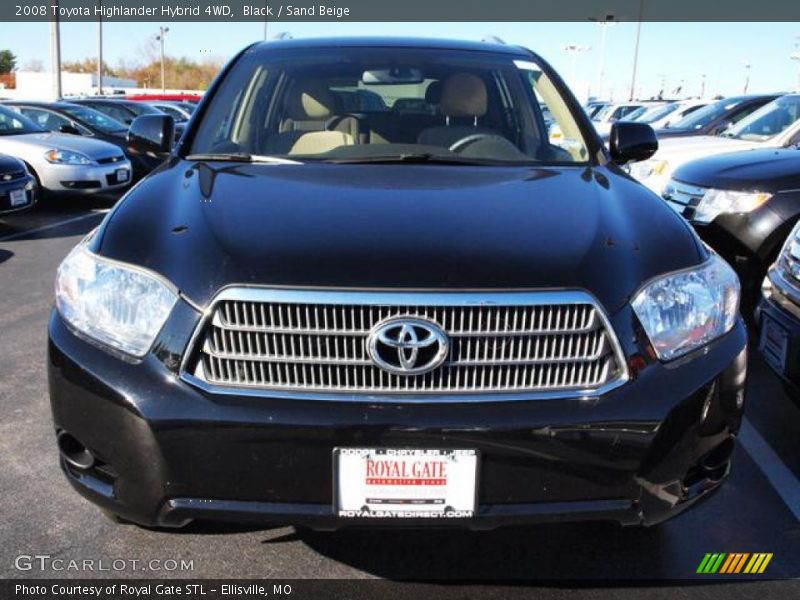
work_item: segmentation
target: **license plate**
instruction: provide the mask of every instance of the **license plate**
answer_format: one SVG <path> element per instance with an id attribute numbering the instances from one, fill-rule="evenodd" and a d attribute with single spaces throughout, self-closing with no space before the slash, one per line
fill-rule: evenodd
<path id="1" fill-rule="evenodd" d="M 761 335 L 759 344 L 762 354 L 770 365 L 781 373 L 785 373 L 787 360 L 789 335 L 787 331 L 772 319 L 764 313 L 762 321 Z"/>
<path id="2" fill-rule="evenodd" d="M 128 181 L 129 177 L 129 171 L 130 170 L 122 168 L 124 169 L 118 169 L 116 170 L 116 174 L 117 182 L 121 183 L 124 182 Z"/>
<path id="3" fill-rule="evenodd" d="M 13 207 L 25 205 L 27 202 L 27 197 L 24 189 L 19 189 L 10 191 L 10 205 Z"/>
<path id="4" fill-rule="evenodd" d="M 336 448 L 334 452 L 334 474 L 335 488 L 334 507 L 339 517 L 350 518 L 442 518 L 473 518 L 476 505 L 478 452 L 474 449 L 438 449 Z"/>

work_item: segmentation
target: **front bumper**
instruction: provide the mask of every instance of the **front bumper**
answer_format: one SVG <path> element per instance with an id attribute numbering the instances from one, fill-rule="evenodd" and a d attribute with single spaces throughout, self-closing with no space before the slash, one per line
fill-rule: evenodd
<path id="1" fill-rule="evenodd" d="M 179 358 L 199 315 L 180 301 L 152 352 L 140 362 L 125 362 L 73 334 L 54 310 L 49 323 L 49 365 L 50 393 L 56 432 L 68 432 L 93 452 L 99 461 L 85 471 L 61 461 L 70 483 L 85 497 L 124 518 L 147 526 L 180 526 L 195 518 L 273 522 L 331 529 L 351 525 L 424 525 L 426 520 L 390 521 L 343 519 L 334 515 L 332 454 L 335 447 L 372 447 L 473 448 L 479 451 L 478 506 L 474 518 L 443 523 L 476 529 L 531 522 L 566 520 L 612 520 L 628 525 L 653 525 L 681 511 L 716 488 L 729 472 L 729 462 L 743 409 L 746 372 L 746 334 L 741 323 L 719 341 L 672 365 L 651 362 L 626 384 L 598 398 L 401 404 L 395 401 L 334 402 L 290 398 L 217 395 L 200 390 L 178 378 Z"/>
<path id="2" fill-rule="evenodd" d="M 0 214 L 3 214 L 27 210 L 33 207 L 36 202 L 36 186 L 34 178 L 30 175 L 26 175 L 25 177 L 6 182 L 0 182 Z M 12 204 L 11 197 L 11 193 L 23 189 L 25 200 L 24 204 Z"/>
<path id="3" fill-rule="evenodd" d="M 123 189 L 131 185 L 132 177 L 132 168 L 131 163 L 128 159 L 117 162 L 99 165 L 71 165 L 49 164 L 36 170 L 43 188 L 50 192 L 56 192 L 60 194 L 79 195 L 102 193 Z M 126 170 L 128 177 L 121 181 L 116 173 Z"/>
<path id="4" fill-rule="evenodd" d="M 794 395 L 800 395 L 800 292 L 782 276 L 778 269 L 772 267 L 769 272 L 762 288 L 763 292 L 756 314 L 759 333 L 759 350 L 766 362 L 772 369 L 788 386 L 788 390 Z"/>

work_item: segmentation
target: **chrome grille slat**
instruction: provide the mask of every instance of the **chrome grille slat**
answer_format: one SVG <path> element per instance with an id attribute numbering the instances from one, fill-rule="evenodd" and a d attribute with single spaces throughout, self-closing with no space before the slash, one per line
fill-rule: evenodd
<path id="1" fill-rule="evenodd" d="M 588 394 L 614 386 L 628 379 L 620 347 L 603 314 L 589 295 L 581 292 L 502 293 L 478 294 L 389 293 L 353 292 L 334 293 L 232 288 L 219 295 L 196 334 L 183 368 L 194 380 L 218 389 L 364 394 L 403 394 L 411 396 L 437 394 L 572 392 Z M 450 338 L 450 351 L 443 364 L 430 372 L 417 375 L 399 375 L 385 371 L 371 362 L 366 346 L 367 335 L 376 324 L 399 315 L 434 320 Z"/>
<path id="2" fill-rule="evenodd" d="M 664 190 L 662 196 L 669 206 L 688 220 L 692 220 L 695 216 L 696 208 L 707 190 L 707 188 L 688 184 L 675 180 L 671 180 Z"/>

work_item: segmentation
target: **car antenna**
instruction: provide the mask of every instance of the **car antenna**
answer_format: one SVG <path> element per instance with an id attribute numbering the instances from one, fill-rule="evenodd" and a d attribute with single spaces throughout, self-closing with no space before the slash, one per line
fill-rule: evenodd
<path id="1" fill-rule="evenodd" d="M 482 38 L 480 42 L 489 43 L 493 43 L 502 45 L 506 45 L 506 43 L 503 39 L 498 36 L 494 35 L 489 35 Z"/>

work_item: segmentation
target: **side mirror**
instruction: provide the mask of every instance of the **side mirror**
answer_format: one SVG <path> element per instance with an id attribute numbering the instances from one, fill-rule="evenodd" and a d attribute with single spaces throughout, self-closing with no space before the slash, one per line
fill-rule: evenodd
<path id="1" fill-rule="evenodd" d="M 622 165 L 627 163 L 645 160 L 651 157 L 658 149 L 658 140 L 651 126 L 647 124 L 628 121 L 618 121 L 612 125 L 609 140 L 609 144 L 611 156 L 615 163 Z"/>
<path id="2" fill-rule="evenodd" d="M 80 130 L 76 127 L 72 125 L 65 124 L 58 127 L 58 132 L 66 134 L 77 135 L 81 135 Z"/>
<path id="3" fill-rule="evenodd" d="M 168 115 L 144 115 L 134 119 L 127 133 L 127 142 L 131 150 L 140 153 L 148 153 L 158 155 L 165 155 L 170 153 L 172 148 L 175 128 L 174 119 Z"/>

